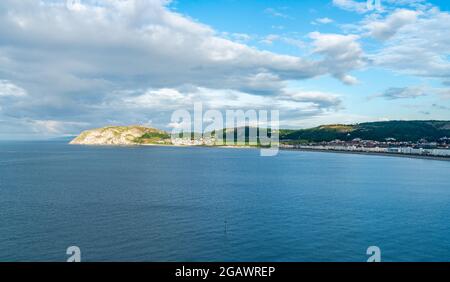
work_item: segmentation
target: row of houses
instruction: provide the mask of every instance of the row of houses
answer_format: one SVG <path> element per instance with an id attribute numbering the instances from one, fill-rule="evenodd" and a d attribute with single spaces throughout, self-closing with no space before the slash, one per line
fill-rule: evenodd
<path id="1" fill-rule="evenodd" d="M 405 147 L 401 147 L 399 148 L 387 148 L 388 152 L 391 153 L 409 154 L 416 155 L 422 155 L 439 156 L 450 157 L 450 149 L 435 149 L 417 148 Z"/>
<path id="2" fill-rule="evenodd" d="M 411 155 L 433 156 L 444 157 L 450 157 L 450 149 L 428 149 L 424 148 L 402 147 L 368 147 L 341 145 L 286 145 L 282 145 L 283 148 L 292 149 L 320 150 L 341 151 L 357 152 L 380 153 L 402 154 Z"/>
<path id="3" fill-rule="evenodd" d="M 172 144 L 176 146 L 214 146 L 216 141 L 216 139 L 214 138 L 206 138 L 201 137 L 203 138 L 176 138 L 172 139 Z"/>

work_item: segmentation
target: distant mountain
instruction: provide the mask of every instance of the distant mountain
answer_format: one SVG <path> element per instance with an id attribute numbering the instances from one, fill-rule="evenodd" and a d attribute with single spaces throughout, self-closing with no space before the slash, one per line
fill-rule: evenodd
<path id="1" fill-rule="evenodd" d="M 384 141 L 388 138 L 394 138 L 398 141 L 410 141 L 415 142 L 425 138 L 428 141 L 437 141 L 443 137 L 450 137 L 450 121 L 388 121 L 384 122 L 373 122 L 350 125 L 327 125 L 309 129 L 299 130 L 284 130 L 280 131 L 280 140 L 285 141 L 289 140 L 296 141 L 303 141 L 312 142 L 331 141 L 337 139 L 348 141 L 356 138 L 360 138 L 365 140 Z"/>

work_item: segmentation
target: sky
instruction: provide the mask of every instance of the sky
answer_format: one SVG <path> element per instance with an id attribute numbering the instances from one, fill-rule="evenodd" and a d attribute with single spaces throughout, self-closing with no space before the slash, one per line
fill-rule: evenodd
<path id="1" fill-rule="evenodd" d="M 112 125 L 138 124 L 171 130 L 171 114 L 178 109 L 192 110 L 194 103 L 202 102 L 204 109 L 279 110 L 281 128 L 305 128 L 326 124 L 392 120 L 450 120 L 450 2 L 443 0 L 380 0 L 380 5 L 363 0 L 115 0 L 1 0 L 0 5 L 0 139 L 39 139 L 77 134 L 86 129 Z"/>

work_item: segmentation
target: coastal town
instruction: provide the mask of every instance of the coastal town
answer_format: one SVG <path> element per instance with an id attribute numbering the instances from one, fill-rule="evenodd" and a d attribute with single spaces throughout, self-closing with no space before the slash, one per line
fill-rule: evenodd
<path id="1" fill-rule="evenodd" d="M 288 149 L 308 150 L 329 151 L 348 152 L 371 153 L 390 154 L 411 155 L 450 158 L 450 138 L 446 137 L 438 139 L 438 142 L 430 142 L 425 139 L 422 139 L 417 142 L 404 142 L 398 141 L 394 138 L 387 138 L 384 142 L 356 138 L 350 141 L 334 140 L 330 142 L 315 142 L 300 144 L 285 143 L 280 145 L 281 148 Z"/>
<path id="2" fill-rule="evenodd" d="M 206 137 L 190 138 L 184 137 L 186 138 L 173 138 L 171 141 L 173 146 L 215 146 L 216 144 L 216 139 L 213 137 Z"/>
<path id="3" fill-rule="evenodd" d="M 412 156 L 431 158 L 450 159 L 450 137 L 440 137 L 428 140 L 423 137 L 417 141 L 402 141 L 408 138 L 403 137 L 400 141 L 391 137 L 374 140 L 368 140 L 361 138 L 357 138 L 342 140 L 337 138 L 331 141 L 310 141 L 285 135 L 275 140 L 271 140 L 271 146 L 277 146 L 281 149 L 291 150 L 343 152 L 352 153 L 381 154 Z M 200 134 L 176 137 L 170 138 L 169 134 L 163 131 L 157 129 L 140 126 L 110 126 L 108 127 L 84 131 L 69 144 L 90 145 L 163 145 L 186 146 L 210 146 L 233 147 L 260 147 L 259 137 L 246 137 L 246 134 L 236 136 L 230 140 L 217 138 L 213 135 L 208 135 Z"/>
<path id="4" fill-rule="evenodd" d="M 436 142 L 430 142 L 424 139 L 422 139 L 417 142 L 406 142 L 398 141 L 394 138 L 387 138 L 384 142 L 356 138 L 350 141 L 335 140 L 328 142 L 314 142 L 297 144 L 283 140 L 280 144 L 280 149 L 304 150 L 329 151 L 354 153 L 389 154 L 401 155 L 424 156 L 444 158 L 450 158 L 450 138 L 445 137 Z M 215 138 L 177 138 L 173 140 L 172 139 L 173 145 L 182 146 L 217 146 Z"/>

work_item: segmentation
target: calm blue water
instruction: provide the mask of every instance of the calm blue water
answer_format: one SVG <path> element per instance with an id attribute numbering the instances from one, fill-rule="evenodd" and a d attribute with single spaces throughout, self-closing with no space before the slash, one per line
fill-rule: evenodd
<path id="1" fill-rule="evenodd" d="M 60 142 L 0 142 L 0 261 L 66 261 L 66 248 L 73 245 L 81 247 L 83 261 L 366 261 L 366 248 L 372 245 L 381 247 L 383 261 L 450 261 L 450 162 L 389 157 L 284 151 L 274 158 L 260 158 L 258 150 L 246 149 L 148 147 L 127 148 L 70 146 Z"/>

